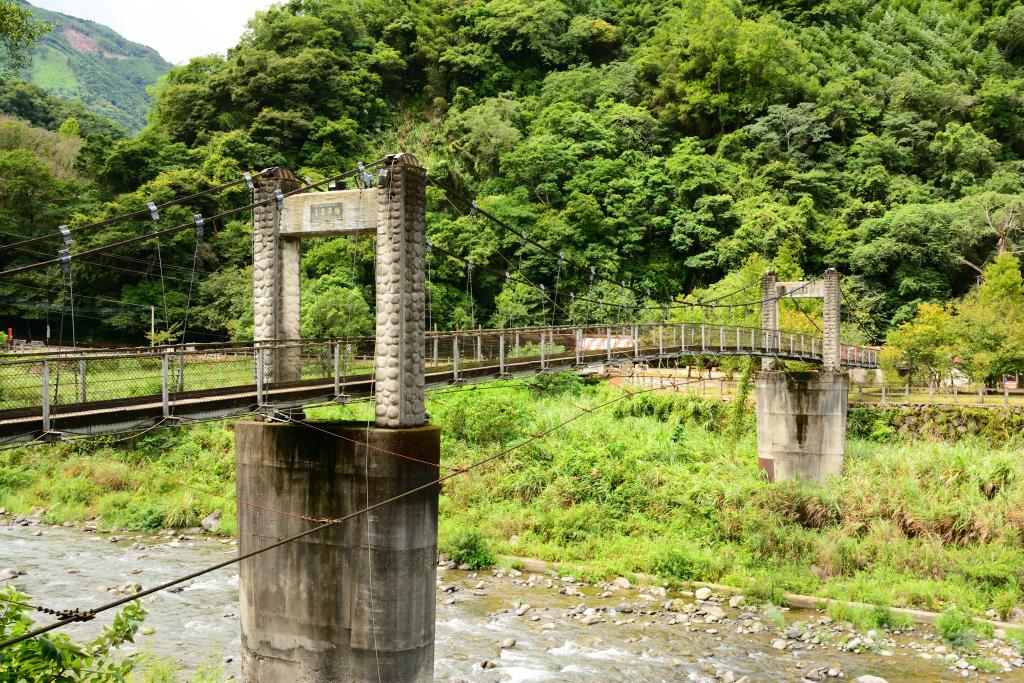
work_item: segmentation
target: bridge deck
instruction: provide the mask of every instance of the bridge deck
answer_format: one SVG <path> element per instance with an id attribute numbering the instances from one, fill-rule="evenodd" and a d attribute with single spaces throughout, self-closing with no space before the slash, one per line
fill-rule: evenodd
<path id="1" fill-rule="evenodd" d="M 0 442 L 33 439 L 64 433 L 71 435 L 99 434 L 171 421 L 220 417 L 266 405 L 290 407 L 347 396 L 365 396 L 372 392 L 373 339 L 200 345 L 186 349 L 170 348 L 26 355 L 0 361 Z M 821 339 L 795 333 L 704 324 L 657 324 L 608 326 L 523 328 L 512 330 L 432 334 L 426 339 L 427 388 L 434 388 L 459 382 L 628 362 L 664 363 L 695 356 L 754 355 L 814 363 L 821 363 Z M 257 356 L 289 349 L 301 359 L 302 381 L 259 384 L 253 382 Z M 878 367 L 874 350 L 844 345 L 842 362 L 849 367 Z M 43 401 L 42 386 L 48 386 L 47 401 Z"/>

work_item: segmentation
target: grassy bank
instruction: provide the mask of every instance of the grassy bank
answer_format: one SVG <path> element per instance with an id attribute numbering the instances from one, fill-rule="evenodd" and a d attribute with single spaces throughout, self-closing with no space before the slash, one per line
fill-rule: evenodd
<path id="1" fill-rule="evenodd" d="M 78 523 L 95 518 L 101 528 L 149 530 L 198 526 L 202 519 L 215 509 L 222 509 L 219 533 L 233 534 L 236 527 L 233 432 L 224 423 L 206 423 L 185 429 L 171 428 L 153 431 L 139 438 L 126 440 L 122 437 L 34 446 L 0 452 L 0 506 L 15 514 L 27 514 L 45 507 L 44 520 L 56 524 L 67 522 Z"/>
<path id="2" fill-rule="evenodd" d="M 758 470 L 752 417 L 720 402 L 676 395 L 646 394 L 597 411 L 482 468 L 446 483 L 441 496 L 441 547 L 450 550 L 467 531 L 479 531 L 491 551 L 586 567 L 591 578 L 645 571 L 673 580 L 701 580 L 737 585 L 755 596 L 772 598 L 784 591 L 941 611 L 951 603 L 979 614 L 991 609 L 1004 619 L 1024 603 L 1024 447 L 1014 440 L 999 447 L 980 440 L 903 442 L 884 429 L 876 438 L 851 438 L 844 475 L 823 486 L 795 483 L 769 485 Z M 54 523 L 99 515 L 103 524 L 127 528 L 194 525 L 216 507 L 224 510 L 222 532 L 234 531 L 234 504 L 197 490 L 232 495 L 233 439 L 229 427 L 212 423 L 187 430 L 164 430 L 131 442 L 67 444 L 6 451 L 0 457 L 0 505 L 20 513 L 41 505 Z M 607 386 L 588 386 L 556 377 L 540 389 L 511 384 L 439 394 L 430 400 L 429 413 L 444 427 L 443 462 L 462 467 L 621 394 Z M 366 418 L 368 405 L 311 410 L 314 418 Z"/>

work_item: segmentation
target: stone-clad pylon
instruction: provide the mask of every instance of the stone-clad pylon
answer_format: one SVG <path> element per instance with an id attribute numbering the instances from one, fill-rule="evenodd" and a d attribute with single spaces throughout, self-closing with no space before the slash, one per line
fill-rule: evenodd
<path id="1" fill-rule="evenodd" d="M 258 340 L 299 339 L 299 240 L 304 237 L 376 234 L 376 424 L 344 422 L 293 423 L 242 421 L 235 426 L 240 551 L 249 552 L 306 529 L 320 520 L 348 520 L 242 562 L 240 582 L 244 682 L 294 681 L 305 683 L 396 681 L 426 683 L 433 680 L 438 496 L 440 429 L 425 424 L 425 172 L 411 155 L 389 155 L 375 181 L 360 188 L 275 198 L 277 191 L 299 187 L 291 173 L 279 169 L 260 178 L 255 197 L 272 200 L 253 213 L 257 244 L 253 291 Z M 268 381 L 299 380 L 298 346 L 272 349 L 263 370 Z M 362 510 L 384 501 L 388 504 L 361 514 Z"/>

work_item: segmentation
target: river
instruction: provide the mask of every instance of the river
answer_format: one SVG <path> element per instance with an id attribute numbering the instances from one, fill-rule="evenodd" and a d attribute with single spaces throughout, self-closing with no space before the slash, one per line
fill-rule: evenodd
<path id="1" fill-rule="evenodd" d="M 828 678 L 827 668 L 849 680 L 870 673 L 889 680 L 922 682 L 981 677 L 990 680 L 1024 680 L 1019 666 L 992 676 L 966 669 L 953 671 L 929 633 L 875 634 L 875 643 L 860 654 L 798 637 L 787 638 L 754 607 L 729 607 L 728 596 L 714 597 L 699 608 L 691 594 L 575 584 L 549 576 L 486 571 L 478 573 L 441 569 L 439 575 L 435 679 L 449 682 L 614 681 L 696 681 L 737 680 L 746 675 L 749 681 L 799 681 L 805 677 Z M 236 552 L 234 543 L 223 539 L 127 533 L 112 543 L 110 534 L 41 525 L 15 525 L 0 517 L 0 569 L 11 568 L 25 573 L 12 581 L 39 604 L 60 608 L 90 608 L 112 599 L 117 587 L 131 581 L 150 586 L 227 558 Z M 176 661 L 183 672 L 207 662 L 221 667 L 225 677 L 240 678 L 237 566 L 230 566 L 202 577 L 176 593 L 166 592 L 145 598 L 146 634 L 137 639 L 138 648 Z M 809 632 L 822 642 L 843 633 L 835 624 L 821 624 L 821 613 L 786 611 L 787 625 L 816 624 Z M 109 615 L 67 629 L 75 638 L 87 639 L 113 616 Z M 671 611 L 663 605 L 673 599 Z"/>

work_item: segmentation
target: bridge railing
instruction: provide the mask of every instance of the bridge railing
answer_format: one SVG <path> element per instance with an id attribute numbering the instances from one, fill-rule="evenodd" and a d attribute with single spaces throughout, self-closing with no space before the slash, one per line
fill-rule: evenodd
<path id="1" fill-rule="evenodd" d="M 202 344 L 106 350 L 83 349 L 55 354 L 19 354 L 0 358 L 0 410 L 22 409 L 47 413 L 66 407 L 116 401 L 160 401 L 169 413 L 180 396 L 216 391 L 268 391 L 281 384 L 266 369 L 270 358 L 287 356 L 290 365 L 289 382 L 333 384 L 337 395 L 347 382 L 371 378 L 376 344 L 370 337 L 347 339 L 296 340 Z M 793 332 L 736 326 L 693 323 L 616 324 L 538 327 L 427 333 L 423 351 L 427 374 L 451 373 L 452 379 L 570 367 L 585 363 L 671 358 L 680 356 L 775 355 L 781 358 L 821 362 L 822 338 Z M 840 351 L 845 365 L 877 367 L 874 350 L 844 345 Z"/>

